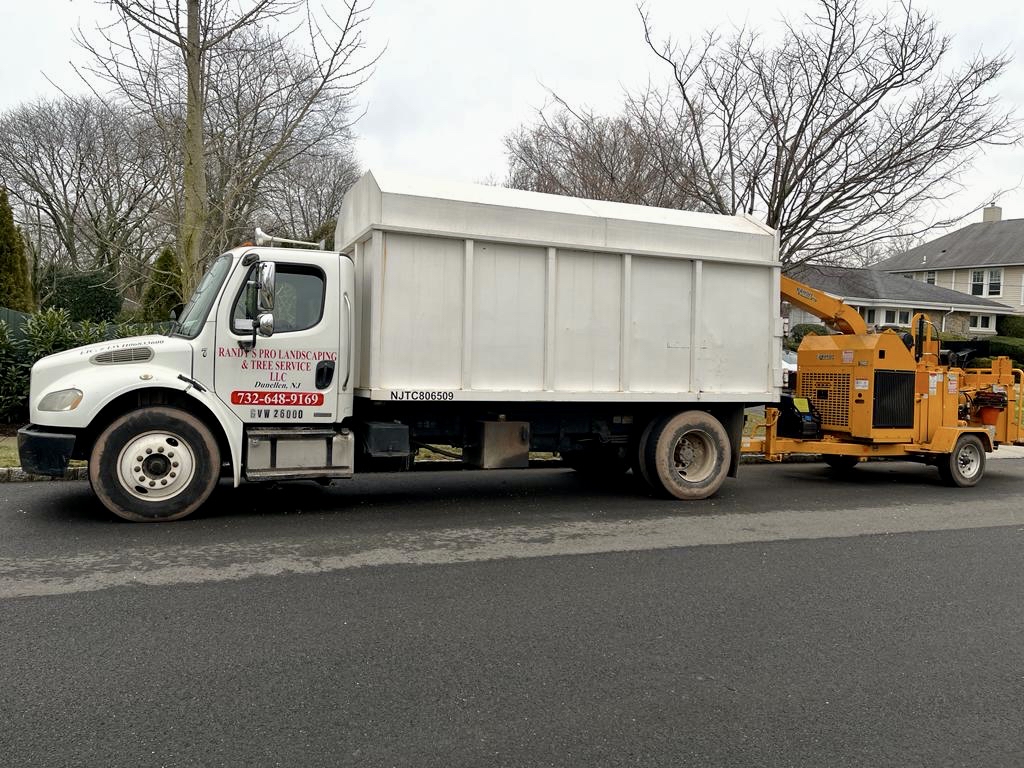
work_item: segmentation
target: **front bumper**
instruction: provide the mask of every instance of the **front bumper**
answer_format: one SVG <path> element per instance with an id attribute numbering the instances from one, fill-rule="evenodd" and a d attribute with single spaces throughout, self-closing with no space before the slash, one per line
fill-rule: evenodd
<path id="1" fill-rule="evenodd" d="M 74 434 L 47 431 L 45 428 L 29 425 L 18 430 L 18 445 L 20 462 L 23 470 L 31 474 L 58 477 L 65 475 L 72 453 L 76 437 Z"/>

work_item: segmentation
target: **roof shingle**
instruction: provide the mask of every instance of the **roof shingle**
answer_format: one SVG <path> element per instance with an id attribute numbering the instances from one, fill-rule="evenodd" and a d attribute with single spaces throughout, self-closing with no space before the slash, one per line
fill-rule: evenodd
<path id="1" fill-rule="evenodd" d="M 1012 264 L 1024 264 L 1024 219 L 1011 219 L 1002 221 L 974 223 L 874 265 L 873 269 L 890 272 L 948 269 L 981 266 L 1004 266 Z"/>
<path id="2" fill-rule="evenodd" d="M 972 295 L 873 269 L 860 269 L 810 264 L 802 264 L 789 270 L 787 274 L 797 280 L 849 302 L 868 301 L 888 302 L 899 305 L 926 308 L 933 306 L 952 306 L 992 310 L 1008 313 L 1012 311 L 1008 306 L 987 298 Z"/>

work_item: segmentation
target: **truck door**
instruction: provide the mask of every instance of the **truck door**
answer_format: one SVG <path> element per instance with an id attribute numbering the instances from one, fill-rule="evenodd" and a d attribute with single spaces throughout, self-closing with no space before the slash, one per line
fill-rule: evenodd
<path id="1" fill-rule="evenodd" d="M 214 366 L 214 386 L 218 395 L 245 424 L 288 425 L 340 422 L 339 408 L 345 401 L 339 398 L 349 364 L 348 338 L 342 344 L 341 329 L 350 327 L 340 277 L 341 271 L 338 254 L 295 252 L 271 249 L 260 253 L 260 261 L 274 261 L 276 270 L 273 336 L 253 339 L 251 309 L 247 307 L 247 283 L 255 280 L 255 264 L 239 271 L 218 311 L 216 360 Z"/>

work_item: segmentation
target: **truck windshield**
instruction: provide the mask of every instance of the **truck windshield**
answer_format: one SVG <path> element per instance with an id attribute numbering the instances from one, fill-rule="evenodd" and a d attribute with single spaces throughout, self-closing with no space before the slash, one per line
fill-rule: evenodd
<path id="1" fill-rule="evenodd" d="M 230 254 L 224 254 L 216 259 L 205 274 L 181 315 L 173 334 L 187 338 L 195 338 L 200 332 L 206 320 L 212 305 L 230 269 L 232 261 Z"/>

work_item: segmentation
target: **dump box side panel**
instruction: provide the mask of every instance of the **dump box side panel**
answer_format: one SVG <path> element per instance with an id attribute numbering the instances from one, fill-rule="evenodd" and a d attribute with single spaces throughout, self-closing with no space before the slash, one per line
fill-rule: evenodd
<path id="1" fill-rule="evenodd" d="M 539 391 L 544 389 L 547 249 L 543 248 L 495 243 L 474 243 L 472 263 L 472 311 L 469 324 L 470 352 L 466 387 L 487 390 L 502 390 Z"/>
<path id="2" fill-rule="evenodd" d="M 362 294 L 357 312 L 361 319 L 357 379 L 363 395 L 388 398 L 394 390 L 436 391 L 439 399 L 502 399 L 511 392 L 519 398 L 558 399 L 616 397 L 627 399 L 698 399 L 712 394 L 735 395 L 737 400 L 772 397 L 778 345 L 772 320 L 778 302 L 771 299 L 775 270 L 766 265 L 711 262 L 698 259 L 644 256 L 377 231 L 360 248 L 356 260 Z"/>

